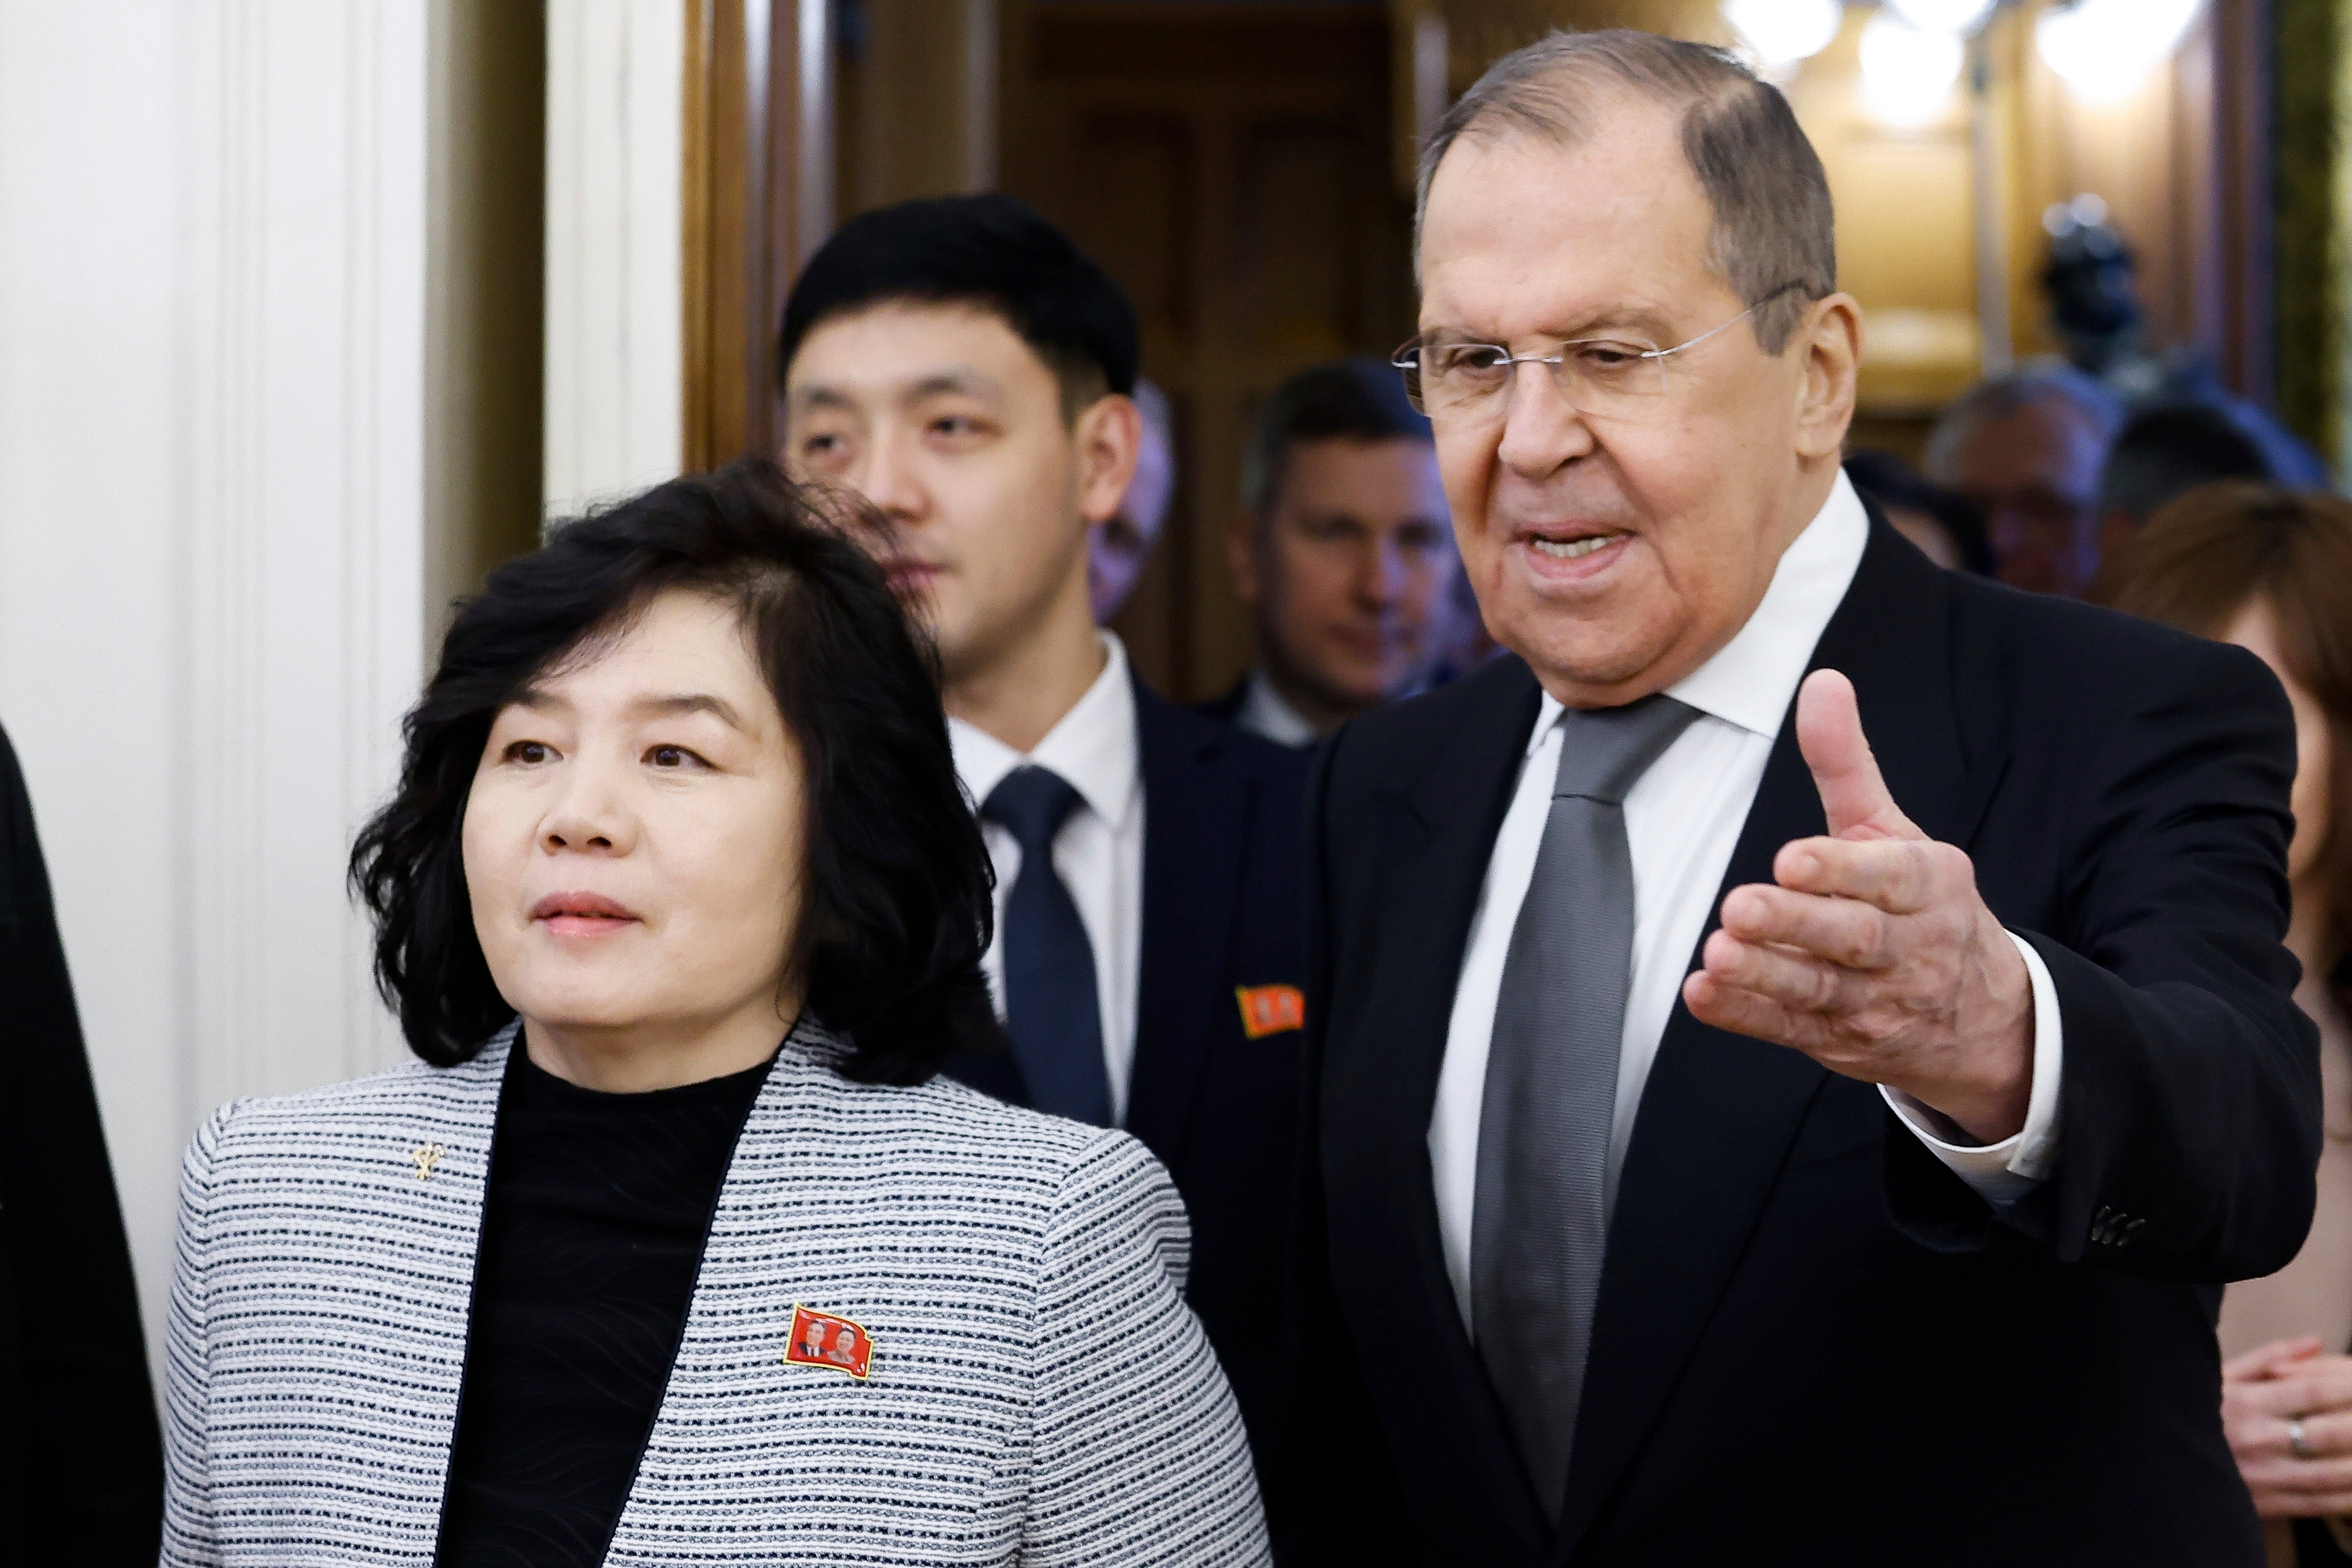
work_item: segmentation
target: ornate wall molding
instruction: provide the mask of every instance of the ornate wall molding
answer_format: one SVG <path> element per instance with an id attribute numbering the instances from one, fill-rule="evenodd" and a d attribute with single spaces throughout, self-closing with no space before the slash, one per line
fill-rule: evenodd
<path id="1" fill-rule="evenodd" d="M 544 511 L 559 517 L 594 498 L 632 490 L 677 474 L 682 463 L 684 319 L 682 301 L 686 38 L 685 0 L 548 0 L 547 17 L 546 349 Z"/>
<path id="2" fill-rule="evenodd" d="M 342 888 L 350 834 L 393 779 L 399 717 L 417 690 L 422 655 L 425 11 L 406 0 L 100 0 L 87 6 L 0 0 L 0 714 L 26 755 L 152 1328 L 168 1286 L 178 1153 L 200 1118 L 223 1100 L 329 1082 L 400 1059 L 401 1042 L 368 983 L 366 931 Z"/>

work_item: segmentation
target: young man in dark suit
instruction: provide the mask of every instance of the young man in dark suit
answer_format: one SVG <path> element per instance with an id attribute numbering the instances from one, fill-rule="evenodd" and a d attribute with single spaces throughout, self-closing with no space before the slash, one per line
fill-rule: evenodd
<path id="1" fill-rule="evenodd" d="M 1010 1100 L 1131 1132 L 1159 1155 L 1178 1183 L 1194 1225 L 1190 1294 L 1263 1448 L 1280 1366 L 1264 1325 L 1277 1296 L 1296 1141 L 1304 918 L 1299 831 L 1305 758 L 1163 701 L 1135 680 L 1117 636 L 1097 629 L 1087 597 L 1087 535 L 1115 513 L 1136 464 L 1138 333 L 1130 307 L 1111 278 L 1027 207 L 993 195 L 913 202 L 852 220 L 812 260 L 789 298 L 781 335 L 788 469 L 861 493 L 891 525 L 883 561 L 902 591 L 921 601 L 937 639 L 958 768 L 980 811 L 999 876 L 998 931 L 987 962 L 1014 1049 L 959 1062 L 959 1077 Z"/>
<path id="2" fill-rule="evenodd" d="M 1310 797 L 1312 1179 L 1302 1197 L 1297 1443 L 1275 1489 L 1278 1531 L 1297 1562 L 1361 1564 L 2259 1565 L 2263 1549 L 2218 1419 L 2217 1287 L 2284 1265 L 2310 1224 L 2319 1132 L 2315 1045 L 2284 946 L 2293 721 L 2277 683 L 2242 652 L 1936 568 L 1862 504 L 1838 465 L 1854 401 L 1859 312 L 1836 287 L 1828 185 L 1785 100 L 1726 54 L 1639 33 L 1558 34 L 1496 64 L 1442 120 L 1424 165 L 1412 386 L 1432 418 L 1465 569 L 1509 661 L 1349 727 L 1325 751 Z M 2337 1465 L 2352 1439 L 2311 1425 L 2312 1464 Z"/>

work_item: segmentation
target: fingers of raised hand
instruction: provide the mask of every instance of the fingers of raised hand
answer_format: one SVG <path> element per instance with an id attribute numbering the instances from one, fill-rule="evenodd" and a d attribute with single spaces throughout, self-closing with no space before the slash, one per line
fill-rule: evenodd
<path id="1" fill-rule="evenodd" d="M 1695 1019 L 1712 1027 L 1790 1046 L 1817 1055 L 1838 1051 L 1842 1034 L 1827 1015 L 1809 1009 L 1792 1008 L 1772 998 L 1731 984 L 1710 967 L 1694 971 L 1685 981 L 1683 996 Z"/>
<path id="2" fill-rule="evenodd" d="M 1891 964 L 1892 922 L 1889 915 L 1876 905 L 1855 899 L 1829 897 L 1762 884 L 1739 887 L 1725 897 L 1721 928 L 1742 944 L 1769 944 L 1790 948 L 1851 969 L 1881 969 Z"/>
<path id="3" fill-rule="evenodd" d="M 1853 972 L 1789 949 L 1742 941 L 1719 930 L 1708 938 L 1704 954 L 1705 971 L 1728 987 L 1761 998 L 1790 1010 L 1811 1013 L 1836 1013 L 1853 1004 L 1858 978 Z"/>
<path id="4" fill-rule="evenodd" d="M 1774 877 L 1780 886 L 1796 893 L 1863 901 L 1890 914 L 1906 915 L 1927 911 L 1951 895 L 1957 886 L 1973 886 L 1972 869 L 1964 852 L 1951 846 L 1923 840 L 1848 840 L 1814 837 L 1785 844 L 1775 858 Z"/>

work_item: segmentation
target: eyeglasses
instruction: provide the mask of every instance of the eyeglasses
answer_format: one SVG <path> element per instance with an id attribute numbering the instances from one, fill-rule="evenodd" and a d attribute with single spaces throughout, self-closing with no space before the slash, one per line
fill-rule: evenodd
<path id="1" fill-rule="evenodd" d="M 1663 349 L 1640 340 L 1594 339 L 1559 341 L 1553 353 L 1514 354 L 1499 344 L 1414 339 L 1401 347 L 1390 362 L 1402 373 L 1406 392 L 1414 407 L 1433 419 L 1465 420 L 1496 416 L 1506 405 L 1516 366 L 1538 363 L 1549 369 L 1554 388 L 1564 402 L 1584 415 L 1604 419 L 1640 418 L 1656 409 L 1673 390 L 1669 361 L 1727 330 L 1800 285 L 1792 282 L 1775 289 L 1735 317 L 1684 342 Z"/>

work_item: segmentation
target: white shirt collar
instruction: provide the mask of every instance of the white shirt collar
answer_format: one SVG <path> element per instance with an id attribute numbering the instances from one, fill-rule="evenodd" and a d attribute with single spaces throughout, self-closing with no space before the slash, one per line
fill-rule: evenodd
<path id="1" fill-rule="evenodd" d="M 1024 755 L 966 721 L 950 716 L 948 727 L 958 775 L 977 807 L 1014 768 L 1032 763 L 1048 768 L 1072 786 L 1087 805 L 1116 831 L 1137 807 L 1139 777 L 1135 699 L 1123 645 L 1115 633 L 1101 632 L 1106 661 L 1096 680 L 1029 753 Z"/>
<path id="2" fill-rule="evenodd" d="M 1762 600 L 1736 635 L 1700 667 L 1666 690 L 1670 695 L 1703 712 L 1761 737 L 1775 737 L 1821 637 L 1850 587 L 1868 540 L 1868 515 L 1847 476 L 1841 471 L 1822 508 L 1784 551 Z M 1528 747 L 1531 756 L 1560 717 L 1564 706 L 1547 691 Z"/>
<path id="3" fill-rule="evenodd" d="M 1279 694 L 1261 666 L 1252 669 L 1235 721 L 1239 727 L 1281 745 L 1299 747 L 1313 745 L 1319 737 L 1317 729 Z"/>

